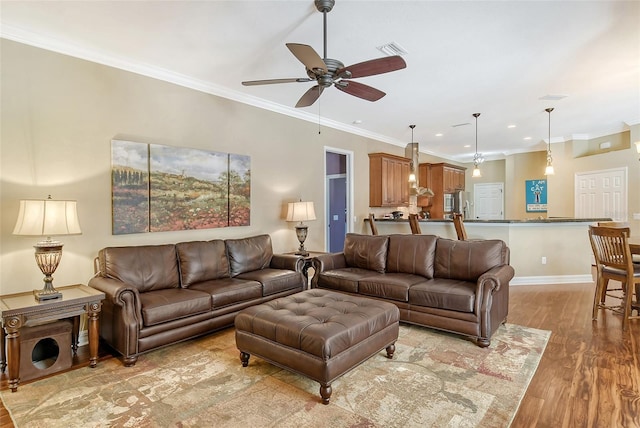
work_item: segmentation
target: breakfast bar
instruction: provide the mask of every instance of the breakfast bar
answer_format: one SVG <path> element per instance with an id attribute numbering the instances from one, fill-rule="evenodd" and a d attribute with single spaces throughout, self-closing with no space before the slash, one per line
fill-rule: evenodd
<path id="1" fill-rule="evenodd" d="M 593 256 L 588 237 L 588 226 L 596 222 L 611 220 L 606 218 L 546 218 L 542 219 L 508 220 L 464 220 L 465 228 L 469 239 L 502 239 L 511 250 L 510 264 L 514 267 L 516 275 L 511 282 L 512 285 L 523 284 L 577 283 L 592 281 L 591 267 L 593 262 Z M 420 226 L 422 234 L 431 234 L 446 238 L 457 239 L 453 221 L 448 219 L 420 219 Z M 380 234 L 411 233 L 408 219 L 374 219 Z M 364 225 L 369 230 L 368 224 Z"/>

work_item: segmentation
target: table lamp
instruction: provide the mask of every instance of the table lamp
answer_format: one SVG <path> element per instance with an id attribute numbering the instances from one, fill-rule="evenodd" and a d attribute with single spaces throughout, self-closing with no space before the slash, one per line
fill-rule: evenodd
<path id="1" fill-rule="evenodd" d="M 47 237 L 35 245 L 35 258 L 38 266 L 44 275 L 44 288 L 40 290 L 34 290 L 34 297 L 39 301 L 59 298 L 63 295 L 53 287 L 53 275 L 61 259 L 63 242 L 50 239 L 53 235 L 64 235 L 81 234 L 76 207 L 76 201 L 68 200 L 53 200 L 50 195 L 47 200 L 21 200 L 18 218 L 13 233 L 14 235 L 29 236 L 38 236 Z"/>
<path id="2" fill-rule="evenodd" d="M 309 255 L 308 251 L 305 250 L 304 246 L 304 242 L 307 236 L 308 226 L 303 223 L 305 221 L 316 220 L 316 217 L 313 202 L 306 202 L 301 201 L 297 202 L 288 203 L 288 208 L 286 221 L 299 222 L 295 227 L 297 237 L 300 243 L 299 250 L 294 254 L 305 256 Z"/>

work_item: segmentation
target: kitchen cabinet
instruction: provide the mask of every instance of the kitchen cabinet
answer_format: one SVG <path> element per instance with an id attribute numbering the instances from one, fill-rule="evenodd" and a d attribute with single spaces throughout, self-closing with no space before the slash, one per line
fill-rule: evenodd
<path id="1" fill-rule="evenodd" d="M 370 165 L 370 200 L 369 205 L 372 207 L 388 207 L 409 206 L 409 189 L 410 159 L 385 153 L 369 153 Z"/>
<path id="2" fill-rule="evenodd" d="M 429 211 L 431 218 L 440 219 L 444 217 L 444 195 L 447 193 L 452 193 L 465 190 L 465 168 L 445 163 L 430 164 L 426 163 L 419 165 L 419 184 L 423 187 L 429 187 L 434 193 L 434 197 L 428 198 L 418 198 L 418 205 Z"/>

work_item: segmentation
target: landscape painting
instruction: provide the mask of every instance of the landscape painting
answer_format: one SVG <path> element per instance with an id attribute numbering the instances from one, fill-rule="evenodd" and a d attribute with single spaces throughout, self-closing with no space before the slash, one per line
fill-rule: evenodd
<path id="1" fill-rule="evenodd" d="M 127 142 L 113 140 L 112 144 L 113 168 L 113 234 L 171 231 L 250 225 L 250 156 L 179 147 Z M 133 166 L 131 159 L 139 160 Z"/>
<path id="2" fill-rule="evenodd" d="M 114 235 L 149 232 L 149 146 L 145 144 L 126 141 L 113 140 L 111 145 L 112 167 L 112 208 L 113 214 L 112 231 Z"/>
<path id="3" fill-rule="evenodd" d="M 228 178 L 229 182 L 229 226 L 250 226 L 250 157 L 245 155 L 229 154 L 229 174 Z"/>

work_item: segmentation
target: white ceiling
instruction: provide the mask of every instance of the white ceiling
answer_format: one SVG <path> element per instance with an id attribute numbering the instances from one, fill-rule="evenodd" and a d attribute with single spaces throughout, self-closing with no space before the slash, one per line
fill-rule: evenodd
<path id="1" fill-rule="evenodd" d="M 130 70 L 316 122 L 320 113 L 321 123 L 402 146 L 412 141 L 409 125 L 415 123 L 414 139 L 423 151 L 459 161 L 470 161 L 475 150 L 474 112 L 482 113 L 478 120 L 478 150 L 488 158 L 498 158 L 510 153 L 544 150 L 548 132 L 547 106 L 556 108 L 551 116 L 551 142 L 598 137 L 625 130 L 640 122 L 640 1 L 338 1 L 328 16 L 328 56 L 348 65 L 383 56 L 375 47 L 395 41 L 406 50 L 407 69 L 356 80 L 388 93 L 379 101 L 371 103 L 329 87 L 316 104 L 304 109 L 292 108 L 313 82 L 247 87 L 240 85 L 243 80 L 306 77 L 304 68 L 284 45 L 287 41 L 311 45 L 322 56 L 322 15 L 310 0 L 280 1 L 1 1 L 1 37 Z M 540 100 L 546 95 L 568 95 L 559 101 Z"/>

